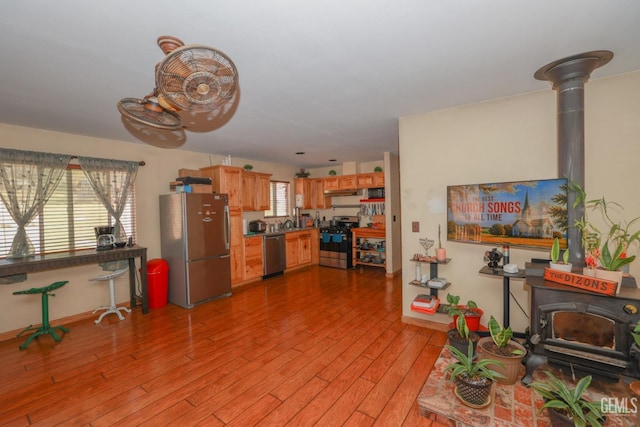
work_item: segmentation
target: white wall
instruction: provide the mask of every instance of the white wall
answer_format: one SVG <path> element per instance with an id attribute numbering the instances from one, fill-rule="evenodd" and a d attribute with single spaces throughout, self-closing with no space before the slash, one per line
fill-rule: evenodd
<path id="1" fill-rule="evenodd" d="M 550 87 L 546 90 L 503 99 L 407 117 L 400 118 L 400 170 L 402 214 L 403 284 L 403 315 L 422 319 L 435 320 L 430 316 L 411 312 L 409 305 L 417 293 L 424 293 L 425 289 L 407 284 L 415 277 L 415 266 L 409 259 L 416 252 L 425 253 L 417 239 L 427 237 L 437 239 L 438 224 L 446 229 L 446 185 L 557 178 L 556 93 Z M 585 175 L 585 187 L 589 196 L 595 198 L 602 195 L 623 205 L 629 217 L 640 216 L 640 199 L 635 186 L 640 182 L 640 170 L 637 166 L 640 152 L 640 71 L 611 78 L 589 81 L 585 87 Z M 474 298 L 485 311 L 484 323 L 491 314 L 502 320 L 502 280 L 479 275 L 478 271 L 484 264 L 483 253 L 492 246 L 442 242 L 453 261 L 440 268 L 440 275 L 449 279 L 453 284 L 439 296 L 446 299 L 447 291 L 460 296 L 463 301 Z M 531 257 L 549 257 L 545 252 L 511 248 L 511 261 L 522 267 Z M 529 321 L 512 300 L 511 305 L 511 325 L 518 331 L 524 331 Z M 529 314 L 528 295 L 522 280 L 512 280 L 511 291 Z M 631 264 L 631 275 L 640 276 L 640 261 Z M 418 234 L 411 231 L 411 221 L 419 221 L 421 230 Z"/>
<path id="2" fill-rule="evenodd" d="M 179 168 L 196 169 L 214 164 L 221 164 L 225 154 L 211 155 L 181 150 L 159 148 L 141 143 L 130 143 L 7 125 L 0 123 L 0 146 L 7 148 L 129 160 L 144 160 L 146 165 L 139 168 L 136 183 L 137 209 L 137 228 L 138 244 L 148 248 L 148 259 L 161 258 L 159 227 L 158 195 L 169 192 L 169 182 L 176 179 Z M 31 324 L 41 324 L 40 298 L 32 295 L 12 295 L 13 291 L 45 286 L 58 280 L 69 280 L 68 284 L 56 291 L 56 297 L 50 300 L 50 319 L 53 320 L 91 311 L 98 306 L 109 303 L 108 284 L 87 281 L 103 272 L 97 265 L 29 274 L 27 281 L 10 285 L 0 285 L 0 333 L 19 329 Z M 291 166 L 267 163 L 253 160 L 233 158 L 233 166 L 241 166 L 250 162 L 254 167 L 253 171 L 273 173 L 273 179 L 293 182 L 297 168 Z M 118 302 L 128 301 L 128 281 L 126 276 L 117 281 L 116 297 Z M 246 216 L 261 216 L 261 213 L 251 213 Z"/>

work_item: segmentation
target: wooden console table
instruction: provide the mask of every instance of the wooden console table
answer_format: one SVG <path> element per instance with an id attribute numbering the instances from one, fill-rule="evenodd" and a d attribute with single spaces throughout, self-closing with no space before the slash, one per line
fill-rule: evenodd
<path id="1" fill-rule="evenodd" d="M 143 314 L 148 313 L 147 256 L 147 248 L 138 246 L 129 247 L 98 251 L 93 249 L 42 255 L 10 260 L 4 259 L 0 260 L 0 277 L 18 274 L 24 274 L 91 264 L 96 264 L 114 261 L 128 260 L 129 268 L 130 302 L 131 308 L 137 307 L 139 300 Z M 140 280 L 141 284 L 140 295 L 136 292 L 136 286 L 135 258 L 140 258 Z"/>

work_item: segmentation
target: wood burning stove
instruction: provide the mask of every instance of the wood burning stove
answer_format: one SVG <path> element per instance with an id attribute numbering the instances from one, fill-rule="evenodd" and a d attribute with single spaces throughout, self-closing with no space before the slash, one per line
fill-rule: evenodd
<path id="1" fill-rule="evenodd" d="M 624 287 L 618 295 L 612 296 L 597 294 L 546 281 L 539 277 L 527 277 L 527 282 L 531 287 L 531 317 L 530 356 L 527 361 L 527 375 L 523 381 L 527 384 L 533 370 L 540 364 L 546 362 L 567 367 L 579 373 L 617 380 L 622 376 L 640 378 L 640 371 L 636 357 L 631 350 L 633 342 L 630 332 L 640 319 L 640 290 L 636 288 Z"/>

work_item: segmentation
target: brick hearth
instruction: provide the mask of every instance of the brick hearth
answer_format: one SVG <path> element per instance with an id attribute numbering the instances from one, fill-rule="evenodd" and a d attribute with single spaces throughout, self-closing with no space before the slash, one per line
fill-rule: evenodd
<path id="1" fill-rule="evenodd" d="M 442 373 L 454 358 L 445 346 L 436 362 L 418 398 L 419 408 L 424 416 L 446 425 L 460 427 L 476 426 L 487 427 L 514 427 L 518 426 L 537 427 L 548 427 L 550 423 L 545 411 L 538 413 L 538 409 L 543 405 L 542 399 L 532 390 L 519 382 L 511 386 L 497 384 L 493 387 L 491 404 L 481 409 L 473 409 L 463 404 L 454 394 L 454 385 Z M 633 397 L 627 385 L 622 382 L 616 383 L 606 383 L 594 381 L 585 396 L 592 401 L 600 401 L 602 397 L 616 398 L 619 402 Z M 638 414 L 608 414 L 606 426 L 630 427 L 638 425 Z M 534 380 L 544 380 L 544 370 L 549 369 L 557 376 L 565 381 L 571 382 L 571 387 L 575 386 L 568 376 L 554 368 L 540 367 L 534 373 Z M 634 400 L 639 407 L 640 401 Z M 521 373 L 524 375 L 524 365 Z"/>

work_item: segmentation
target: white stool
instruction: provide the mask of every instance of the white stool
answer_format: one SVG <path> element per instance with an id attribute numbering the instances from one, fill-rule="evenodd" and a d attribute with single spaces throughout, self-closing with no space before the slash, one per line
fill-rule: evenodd
<path id="1" fill-rule="evenodd" d="M 114 272 L 109 274 L 99 276 L 89 280 L 92 281 L 109 281 L 110 295 L 110 306 L 107 307 L 103 306 L 97 308 L 92 312 L 94 313 L 102 309 L 107 310 L 101 314 L 97 320 L 95 320 L 95 324 L 99 324 L 104 317 L 108 314 L 113 313 L 117 314 L 120 320 L 125 320 L 120 311 L 131 312 L 131 310 L 125 307 L 117 307 L 115 300 L 115 294 L 114 279 L 122 276 L 129 269 L 125 268 Z"/>

